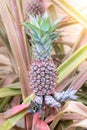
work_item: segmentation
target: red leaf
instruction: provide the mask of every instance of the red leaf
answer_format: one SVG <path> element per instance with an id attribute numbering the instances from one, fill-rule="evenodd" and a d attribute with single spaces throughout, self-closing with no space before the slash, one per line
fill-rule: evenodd
<path id="1" fill-rule="evenodd" d="M 32 113 L 27 113 L 25 116 L 25 128 L 26 126 L 25 130 L 31 130 L 32 129 L 32 125 L 33 115 Z"/>
<path id="2" fill-rule="evenodd" d="M 46 124 L 46 122 L 40 119 L 40 113 L 36 113 L 33 118 L 33 123 L 32 130 L 50 130 L 49 126 Z"/>
<path id="3" fill-rule="evenodd" d="M 33 117 L 32 130 L 35 130 L 36 125 L 38 121 L 40 114 L 41 113 L 36 113 L 36 115 L 35 113 Z"/>
<path id="4" fill-rule="evenodd" d="M 46 122 L 42 120 L 39 120 L 37 121 L 36 130 L 50 130 L 50 129 Z"/>

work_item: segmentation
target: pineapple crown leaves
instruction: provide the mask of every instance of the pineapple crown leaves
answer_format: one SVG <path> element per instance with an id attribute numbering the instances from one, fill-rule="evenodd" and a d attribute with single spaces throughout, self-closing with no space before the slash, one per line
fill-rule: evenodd
<path id="1" fill-rule="evenodd" d="M 43 44 L 47 44 L 49 46 L 60 34 L 60 32 L 54 32 L 58 27 L 58 23 L 63 19 L 61 18 L 60 18 L 55 21 L 51 24 L 50 21 L 50 19 L 47 13 L 46 12 L 43 16 L 43 17 L 39 15 L 35 16 L 29 15 L 30 21 L 31 22 L 24 22 L 23 24 L 28 30 L 26 33 L 30 36 L 32 40 L 31 41 L 32 44 L 39 44 L 37 43 Z"/>

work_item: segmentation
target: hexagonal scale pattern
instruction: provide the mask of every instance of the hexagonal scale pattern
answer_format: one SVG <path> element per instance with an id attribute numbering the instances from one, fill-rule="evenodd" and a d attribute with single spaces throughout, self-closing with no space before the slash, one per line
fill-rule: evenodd
<path id="1" fill-rule="evenodd" d="M 30 85 L 33 91 L 36 95 L 41 95 L 39 96 L 43 95 L 47 95 L 55 93 L 54 92 L 55 87 L 56 85 L 57 75 L 55 66 L 53 62 L 51 61 L 53 60 L 34 60 L 31 67 L 29 72 L 30 78 Z"/>

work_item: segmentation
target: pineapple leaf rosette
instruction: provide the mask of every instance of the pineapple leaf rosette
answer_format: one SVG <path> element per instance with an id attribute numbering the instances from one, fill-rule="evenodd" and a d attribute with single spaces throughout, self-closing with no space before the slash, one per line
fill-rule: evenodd
<path id="1" fill-rule="evenodd" d="M 61 20 L 62 18 L 57 19 L 57 20 L 52 23 L 50 22 L 50 18 L 46 12 L 43 16 L 37 15 L 38 16 L 29 15 L 30 22 L 24 22 L 23 24 L 27 29 L 28 30 L 27 33 L 31 38 L 30 41 L 32 45 L 33 59 L 32 64 L 30 68 L 29 74 L 30 78 L 30 82 L 29 82 L 34 94 L 36 95 L 35 100 L 34 98 L 34 103 L 41 105 L 41 106 L 48 105 L 51 107 L 60 107 L 61 105 L 61 103 L 59 101 L 59 93 L 55 92 L 55 89 L 57 78 L 56 68 L 51 58 L 52 47 L 52 43 L 53 43 L 55 39 L 59 37 L 60 33 L 60 32 L 55 30 L 60 26 L 58 24 Z M 65 94 L 68 92 L 70 92 L 70 90 L 67 90 L 67 91 Z M 65 96 L 64 93 L 63 94 L 65 97 L 64 101 L 66 98 L 66 94 Z M 72 96 L 72 98 L 75 93 L 74 91 Z M 63 101 L 63 99 L 60 100 Z M 61 98 L 61 93 L 60 96 Z M 69 98 L 68 96 L 67 99 Z"/>
<path id="2" fill-rule="evenodd" d="M 57 29 L 58 25 L 58 21 L 59 22 L 62 20 L 60 19 L 59 19 L 53 23 L 51 25 L 50 20 L 50 19 L 48 15 L 45 13 L 46 14 L 42 17 L 37 15 L 36 17 L 34 16 L 29 15 L 30 21 L 31 22 L 25 22 L 24 25 L 29 31 L 25 32 L 31 37 L 30 43 L 31 41 L 33 52 L 34 58 L 37 59 L 43 60 L 46 59 L 50 59 L 50 55 L 52 50 L 52 44 L 55 39 L 59 36 L 60 32 L 53 32 Z"/>

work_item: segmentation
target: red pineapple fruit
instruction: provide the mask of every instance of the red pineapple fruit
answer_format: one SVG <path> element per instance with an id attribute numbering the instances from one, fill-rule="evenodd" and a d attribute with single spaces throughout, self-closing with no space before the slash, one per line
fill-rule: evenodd
<path id="1" fill-rule="evenodd" d="M 32 45 L 33 59 L 31 67 L 29 72 L 30 78 L 30 85 L 32 89 L 35 94 L 36 95 L 40 97 L 46 97 L 45 103 L 46 101 L 48 105 L 50 103 L 47 101 L 53 99 L 52 100 L 52 102 L 54 102 L 58 104 L 52 97 L 49 97 L 47 96 L 54 94 L 55 87 L 56 85 L 57 77 L 56 68 L 52 60 L 51 56 L 52 48 L 52 44 L 55 39 L 59 36 L 60 32 L 54 32 L 57 28 L 58 27 L 57 25 L 60 21 L 59 19 L 53 23 L 51 25 L 50 20 L 50 19 L 47 13 L 46 12 L 43 16 L 43 17 L 39 15 L 35 16 L 30 15 L 29 18 L 30 18 L 30 22 L 25 22 L 24 25 L 28 30 L 27 34 L 31 37 L 31 39 L 30 41 Z M 44 101 L 39 100 L 39 104 L 41 101 L 41 103 Z"/>
<path id="2" fill-rule="evenodd" d="M 27 6 L 27 10 L 26 8 L 27 13 L 34 15 L 34 16 L 39 15 L 43 15 L 45 11 L 45 5 L 43 0 L 30 0 Z"/>
<path id="3" fill-rule="evenodd" d="M 52 60 L 53 59 L 44 59 L 40 60 L 36 59 L 38 60 L 34 60 L 31 67 L 30 74 L 30 82 L 31 80 L 30 85 L 32 86 L 33 92 L 37 95 L 41 95 L 39 96 L 52 94 L 54 93 L 54 89 L 56 85 L 57 76 L 56 71 L 55 65 L 54 64 Z"/>

